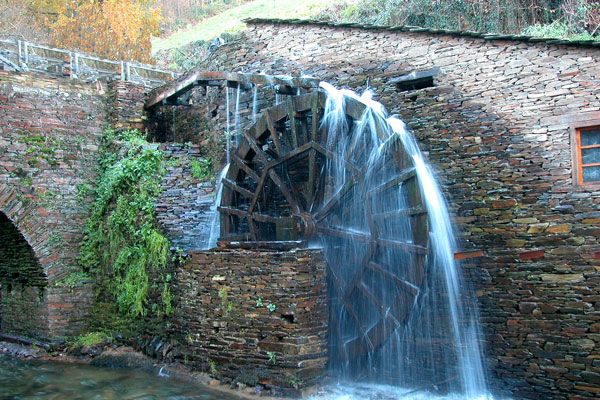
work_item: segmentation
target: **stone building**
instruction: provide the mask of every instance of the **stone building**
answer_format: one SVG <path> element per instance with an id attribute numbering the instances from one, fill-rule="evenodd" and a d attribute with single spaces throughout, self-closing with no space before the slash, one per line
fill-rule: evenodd
<path id="1" fill-rule="evenodd" d="M 482 35 L 466 32 L 448 32 L 406 27 L 393 28 L 334 24 L 305 21 L 251 20 L 242 39 L 219 49 L 206 68 L 291 75 L 307 74 L 338 86 L 358 90 L 370 88 L 391 113 L 398 114 L 416 135 L 438 173 L 455 216 L 462 252 L 457 254 L 479 299 L 490 377 L 497 389 L 509 387 L 515 396 L 531 398 L 593 398 L 600 393 L 600 301 L 600 43 L 532 39 L 518 36 Z"/>
<path id="2" fill-rule="evenodd" d="M 305 21 L 250 20 L 242 39 L 219 47 L 204 67 L 208 70 L 256 72 L 297 76 L 304 74 L 358 91 L 370 88 L 391 113 L 398 114 L 416 135 L 430 162 L 436 169 L 455 217 L 461 252 L 456 254 L 478 296 L 490 379 L 496 392 L 510 390 L 516 398 L 595 399 L 600 393 L 600 45 L 596 43 L 533 39 L 522 37 L 428 30 L 419 28 L 342 25 Z M 100 87 L 2 72 L 0 79 L 0 110 L 3 120 L 0 143 L 0 235 L 22 244 L 14 248 L 30 256 L 33 252 L 39 261 L 26 264 L 36 289 L 47 284 L 38 280 L 41 267 L 50 282 L 61 277 L 74 258 L 75 244 L 80 239 L 84 212 L 77 203 L 76 186 L 82 182 L 81 171 L 91 180 L 101 122 L 110 121 L 113 125 L 134 124 L 147 128 L 157 140 L 170 141 L 166 130 L 173 128 L 172 137 L 205 145 L 208 133 L 222 132 L 225 121 L 224 91 L 196 91 L 186 104 L 161 103 L 143 117 L 141 88 L 118 85 L 107 96 Z M 228 270 L 243 274 L 238 260 L 217 252 L 209 256 L 197 253 L 181 272 L 181 286 L 175 292 L 190 311 L 201 312 L 203 303 L 218 306 L 209 310 L 216 333 L 227 316 L 227 301 L 248 301 L 246 287 L 233 275 L 227 278 L 226 298 L 221 292 L 226 274 L 207 276 L 205 267 L 221 257 L 235 266 Z M 175 168 L 159 205 L 165 230 L 184 246 L 191 247 L 180 226 L 171 222 L 180 219 L 186 227 L 195 225 L 195 214 L 185 213 L 189 206 L 207 207 L 206 202 L 181 195 L 184 170 Z M 57 135 L 56 155 L 40 163 L 58 162 L 30 181 L 27 174 L 34 167 L 21 155 L 23 131 L 40 132 L 46 137 Z M 299 287 L 322 319 L 324 290 L 316 294 L 306 270 L 322 275 L 322 268 L 309 263 L 287 272 L 304 276 Z M 60 309 L 72 309 L 78 298 L 73 295 L 42 303 L 40 336 L 47 336 L 48 318 L 60 320 Z M 309 349 L 296 342 L 265 336 L 268 351 L 309 351 L 319 369 L 324 363 L 322 346 Z M 200 354 L 212 345 L 195 336 L 198 322 L 180 314 L 178 335 Z M 250 279 L 273 281 L 275 289 L 265 295 L 273 297 L 290 281 L 262 270 Z M 240 357 L 237 340 L 226 348 L 210 348 L 211 357 Z M 249 92 L 242 97 L 241 126 L 252 118 Z M 286 331 L 289 315 L 279 313 L 274 330 Z M 268 329 L 273 320 L 264 309 L 256 318 Z M 78 143 L 69 142 L 74 125 L 85 132 Z M 323 327 L 308 324 L 304 327 L 324 341 Z M 59 114 L 36 97 L 39 92 L 66 114 Z M 265 353 L 257 357 L 244 358 L 245 362 L 265 365 Z M 24 307 L 39 299 L 33 289 L 28 291 Z M 13 291 L 3 286 L 3 302 L 12 301 Z M 211 190 L 194 183 L 194 191 L 201 197 Z M 43 196 L 47 193 L 59 193 L 57 201 Z M 32 106 L 38 118 L 28 124 Z M 173 156 L 189 150 L 172 147 Z M 46 223 L 56 234 L 43 233 Z M 208 367 L 205 355 L 197 363 Z M 66 323 L 54 332 L 64 334 Z M 277 254 L 286 260 L 295 256 Z M 249 251 L 247 257 L 260 258 Z M 54 205 L 47 210 L 44 201 Z"/>

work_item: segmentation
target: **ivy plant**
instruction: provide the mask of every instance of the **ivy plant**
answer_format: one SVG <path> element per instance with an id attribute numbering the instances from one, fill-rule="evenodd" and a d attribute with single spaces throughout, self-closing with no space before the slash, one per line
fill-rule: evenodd
<path id="1" fill-rule="evenodd" d="M 139 131 L 127 131 L 117 132 L 108 128 L 104 133 L 102 146 L 98 184 L 95 190 L 95 199 L 90 216 L 85 227 L 85 235 L 80 252 L 80 262 L 84 271 L 95 277 L 98 283 L 113 297 L 120 312 L 134 317 L 147 315 L 148 310 L 157 308 L 149 305 L 150 275 L 154 271 L 165 276 L 169 258 L 170 241 L 158 230 L 154 208 L 155 202 L 161 192 L 161 181 L 164 175 L 163 154 L 157 145 L 148 143 Z M 172 313 L 171 298 L 168 282 L 165 278 L 162 290 L 162 311 L 167 314 Z"/>

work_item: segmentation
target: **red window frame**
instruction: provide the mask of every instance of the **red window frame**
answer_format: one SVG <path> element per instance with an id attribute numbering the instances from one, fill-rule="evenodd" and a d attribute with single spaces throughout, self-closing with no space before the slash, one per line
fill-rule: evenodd
<path id="1" fill-rule="evenodd" d="M 589 121 L 584 124 L 572 126 L 572 134 L 574 146 L 573 147 L 573 159 L 574 163 L 573 167 L 573 180 L 576 185 L 586 187 L 600 187 L 600 181 L 586 182 L 583 181 L 583 169 L 586 167 L 600 166 L 600 163 L 583 164 L 582 157 L 582 150 L 593 148 L 600 148 L 600 144 L 581 146 L 581 133 L 590 130 L 595 130 L 600 129 L 600 121 Z"/>

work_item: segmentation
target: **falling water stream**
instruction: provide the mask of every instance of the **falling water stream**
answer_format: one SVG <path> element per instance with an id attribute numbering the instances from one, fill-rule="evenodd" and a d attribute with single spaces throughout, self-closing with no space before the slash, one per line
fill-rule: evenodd
<path id="1" fill-rule="evenodd" d="M 254 123 L 256 122 L 257 110 L 258 89 L 258 85 L 255 84 L 253 87 L 253 92 L 252 111 L 252 122 Z"/>
<path id="2" fill-rule="evenodd" d="M 365 195 L 397 175 L 389 156 L 389 150 L 399 141 L 415 171 L 422 200 L 427 212 L 429 229 L 429 251 L 425 263 L 426 274 L 411 270 L 415 256 L 380 246 L 374 250 L 361 244 L 360 240 L 346 240 L 324 236 L 321 240 L 331 273 L 341 282 L 356 282 L 357 276 L 362 276 L 362 286 L 387 307 L 383 324 L 374 316 L 378 312 L 357 292 L 351 292 L 351 306 L 333 292 L 330 296 L 333 330 L 338 333 L 330 337 L 330 368 L 341 384 L 331 388 L 328 397 L 349 399 L 360 398 L 409 398 L 414 399 L 436 398 L 471 399 L 491 398 L 486 385 L 482 353 L 479 342 L 481 336 L 474 294 L 463 281 L 460 267 L 453 258 L 457 249 L 448 208 L 432 169 L 426 162 L 414 138 L 403 122 L 395 117 L 388 117 L 382 104 L 373 100 L 369 91 L 360 96 L 350 90 L 339 90 L 326 83 L 320 85 L 328 94 L 321 127 L 328 132 L 328 147 L 338 158 L 325 164 L 322 175 L 327 177 L 326 197 L 332 198 L 351 182 L 347 159 L 365 173 L 364 183 L 355 186 L 328 223 L 360 237 L 376 230 L 379 238 L 413 243 L 413 220 L 401 210 L 410 210 L 408 200 L 410 193 L 404 183 L 373 198 Z M 366 258 L 387 268 L 386 272 L 419 293 L 413 297 L 408 296 L 387 280 L 359 270 Z M 393 326 L 393 334 L 380 346 L 373 344 L 368 332 L 372 329 L 383 329 L 398 317 L 388 318 L 393 308 L 406 310 L 406 320 Z M 357 99 L 367 106 L 360 121 L 348 121 L 345 108 L 349 98 Z M 375 228 L 366 216 L 368 207 L 373 215 L 406 215 L 401 218 L 383 220 Z M 362 338 L 370 350 L 360 356 L 350 354 L 350 345 Z M 360 315 L 363 331 L 357 332 L 354 312 Z M 395 302 L 405 303 L 400 308 Z"/>
<path id="3" fill-rule="evenodd" d="M 320 83 L 328 97 L 320 127 L 328 132 L 326 146 L 337 158 L 327 159 L 321 171 L 321 186 L 324 192 L 322 202 L 308 206 L 310 213 L 351 186 L 350 190 L 331 215 L 324 220 L 327 225 L 342 229 L 363 240 L 343 239 L 320 235 L 319 246 L 323 247 L 330 272 L 339 282 L 356 283 L 384 306 L 375 309 L 363 296 L 345 288 L 352 296 L 342 296 L 330 291 L 330 331 L 337 333 L 330 335 L 330 369 L 337 384 L 327 387 L 317 396 L 335 399 L 491 399 L 486 385 L 477 308 L 473 292 L 463 280 L 460 267 L 454 258 L 457 247 L 452 224 L 447 205 L 432 168 L 426 161 L 413 136 L 400 119 L 388 116 L 382 104 L 374 100 L 369 90 L 361 96 L 350 90 L 339 90 L 326 83 Z M 383 246 L 364 245 L 366 237 L 398 242 L 411 246 L 418 244 L 414 235 L 420 228 L 411 217 L 414 207 L 414 192 L 405 181 L 375 197 L 369 194 L 407 169 L 412 167 L 425 211 L 428 228 L 424 235 L 429 244 L 421 264 L 415 261 L 418 255 Z M 216 207 L 221 202 L 222 180 L 227 174 L 228 164 L 219 175 L 212 220 L 209 248 L 215 246 L 219 233 L 219 217 Z M 357 100 L 367 106 L 359 121 L 348 119 L 346 108 L 349 99 Z M 387 279 L 360 270 L 365 261 L 384 266 Z M 226 89 L 227 115 L 227 159 L 229 164 L 231 147 L 229 89 Z M 239 109 L 241 88 L 237 87 L 234 123 L 236 137 L 240 130 Z M 390 332 L 383 343 L 374 343 L 370 330 Z M 353 172 L 348 169 L 349 162 L 365 174 L 361 183 L 353 182 Z M 404 154 L 404 166 L 395 166 L 390 157 L 395 151 Z M 252 121 L 256 121 L 257 86 L 253 86 Z M 362 341 L 368 350 L 361 354 L 352 353 L 352 346 Z M 375 223 L 367 215 L 392 216 Z M 276 92 L 275 103 L 281 103 L 281 95 Z M 357 325 L 355 312 L 361 319 Z M 423 265 L 420 271 L 415 265 Z"/>
<path id="4" fill-rule="evenodd" d="M 231 160 L 231 146 L 230 123 L 230 90 L 228 86 L 225 86 L 226 98 L 226 125 L 225 129 L 226 141 L 226 156 L 227 164 L 229 164 Z"/>
<path id="5" fill-rule="evenodd" d="M 239 119 L 240 108 L 241 88 L 239 82 L 236 89 L 236 101 L 235 105 L 234 124 L 235 146 L 239 146 L 240 134 L 240 117 Z"/>
<path id="6" fill-rule="evenodd" d="M 214 203 L 210 210 L 211 214 L 210 221 L 210 235 L 205 250 L 213 248 L 216 246 L 220 233 L 220 215 L 217 209 L 218 206 L 221 202 L 222 193 L 223 189 L 223 180 L 226 176 L 229 169 L 230 164 L 227 164 L 220 172 L 218 176 L 215 184 L 216 186 Z"/>

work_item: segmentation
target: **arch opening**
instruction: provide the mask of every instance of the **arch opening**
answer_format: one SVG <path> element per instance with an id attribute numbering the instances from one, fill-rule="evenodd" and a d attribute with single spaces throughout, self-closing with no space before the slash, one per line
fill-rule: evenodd
<path id="1" fill-rule="evenodd" d="M 18 228 L 4 213 L 0 212 L 0 333 L 15 335 L 20 335 L 37 338 L 47 338 L 47 324 L 46 295 L 47 279 L 42 266 L 33 249 Z"/>

